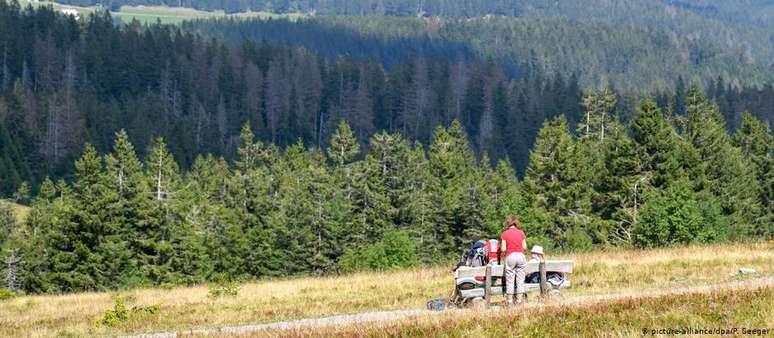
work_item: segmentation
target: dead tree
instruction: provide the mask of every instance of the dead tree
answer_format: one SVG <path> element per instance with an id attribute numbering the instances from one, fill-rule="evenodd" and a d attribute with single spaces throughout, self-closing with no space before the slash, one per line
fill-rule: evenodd
<path id="1" fill-rule="evenodd" d="M 11 255 L 6 258 L 5 262 L 7 265 L 7 288 L 14 292 L 19 290 L 19 285 L 17 281 L 18 271 L 18 263 L 20 262 L 20 258 L 17 256 L 17 252 L 15 249 L 11 251 Z"/>

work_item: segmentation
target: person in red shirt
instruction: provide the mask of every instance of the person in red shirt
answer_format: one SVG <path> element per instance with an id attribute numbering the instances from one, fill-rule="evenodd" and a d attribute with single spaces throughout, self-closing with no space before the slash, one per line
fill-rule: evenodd
<path id="1" fill-rule="evenodd" d="M 501 234 L 500 249 L 500 253 L 503 257 L 501 261 L 505 263 L 506 295 L 506 300 L 508 304 L 513 304 L 514 300 L 514 287 L 515 285 L 516 303 L 521 304 L 524 298 L 525 288 L 524 284 L 525 280 L 525 274 L 526 258 L 524 254 L 526 246 L 526 235 L 521 229 L 520 223 L 516 216 L 512 216 L 505 222 L 506 230 Z"/>

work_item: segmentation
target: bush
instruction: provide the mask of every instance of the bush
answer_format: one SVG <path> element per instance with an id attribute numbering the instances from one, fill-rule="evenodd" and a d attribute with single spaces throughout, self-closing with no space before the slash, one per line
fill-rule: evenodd
<path id="1" fill-rule="evenodd" d="M 141 319 L 144 317 L 157 313 L 161 306 L 157 304 L 146 306 L 141 305 L 135 306 L 130 310 L 125 306 L 126 298 L 119 296 L 114 296 L 114 303 L 112 308 L 107 310 L 101 318 L 97 320 L 96 324 L 100 326 L 114 327 L 123 323 L 133 320 Z"/>
<path id="2" fill-rule="evenodd" d="M 215 278 L 215 282 L 209 286 L 209 297 L 214 299 L 223 297 L 228 296 L 233 297 L 238 295 L 239 291 L 239 287 L 238 283 L 234 281 L 225 274 L 220 274 Z"/>
<path id="3" fill-rule="evenodd" d="M 367 246 L 361 250 L 352 250 L 348 251 L 340 258 L 339 263 L 343 271 L 348 272 L 360 270 L 373 270 L 380 271 L 398 268 L 404 268 L 416 266 L 418 262 L 417 248 L 415 240 L 411 239 L 407 234 L 399 231 L 390 231 L 378 242 Z"/>
<path id="4" fill-rule="evenodd" d="M 720 207 L 713 196 L 695 193 L 687 182 L 677 182 L 667 188 L 646 195 L 646 201 L 641 210 L 639 223 L 633 228 L 634 244 L 639 247 L 653 247 L 677 244 L 704 243 L 720 240 L 727 236 L 728 226 L 726 219 L 722 216 Z"/>
<path id="5" fill-rule="evenodd" d="M 559 240 L 562 245 L 563 249 L 579 251 L 588 251 L 592 249 L 593 245 L 592 238 L 581 229 L 576 227 L 565 232 L 561 234 Z"/>
<path id="6" fill-rule="evenodd" d="M 0 301 L 4 301 L 12 299 L 18 296 L 18 293 L 13 291 L 9 289 L 2 288 L 1 290 L 0 288 Z"/>

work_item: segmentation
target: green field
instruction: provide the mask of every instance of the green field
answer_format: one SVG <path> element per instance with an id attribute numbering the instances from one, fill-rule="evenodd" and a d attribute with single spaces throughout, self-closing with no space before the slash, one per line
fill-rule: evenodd
<path id="1" fill-rule="evenodd" d="M 265 12 L 248 12 L 231 14 L 227 14 L 222 11 L 214 11 L 210 12 L 197 10 L 189 8 L 185 8 L 161 6 L 122 6 L 120 11 L 116 12 L 111 12 L 111 15 L 123 22 L 129 22 L 135 19 L 142 23 L 154 23 L 158 21 L 165 24 L 178 24 L 186 20 L 217 18 L 221 17 L 242 18 L 258 18 L 262 19 L 275 18 L 287 18 L 293 20 L 297 19 L 303 16 L 302 14 L 277 14 Z M 98 10 L 99 8 L 95 6 L 89 7 L 81 7 L 68 5 L 64 5 L 50 1 L 39 1 L 35 2 L 28 0 L 21 0 L 20 3 L 23 6 L 30 4 L 34 6 L 52 6 L 57 9 L 61 10 L 66 9 L 75 9 L 81 16 L 85 16 Z"/>
<path id="2" fill-rule="evenodd" d="M 29 214 L 31 210 L 31 208 L 27 206 L 22 205 L 0 199 L 0 203 L 6 203 L 10 205 L 11 209 L 16 217 L 17 224 L 23 223 L 26 218 Z"/>

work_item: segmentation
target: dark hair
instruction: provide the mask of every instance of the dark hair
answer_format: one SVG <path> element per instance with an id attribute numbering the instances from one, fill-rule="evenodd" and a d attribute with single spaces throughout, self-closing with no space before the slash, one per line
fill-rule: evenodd
<path id="1" fill-rule="evenodd" d="M 513 226 L 520 229 L 520 223 L 518 219 L 515 215 L 511 215 L 504 223 L 506 228 Z"/>

